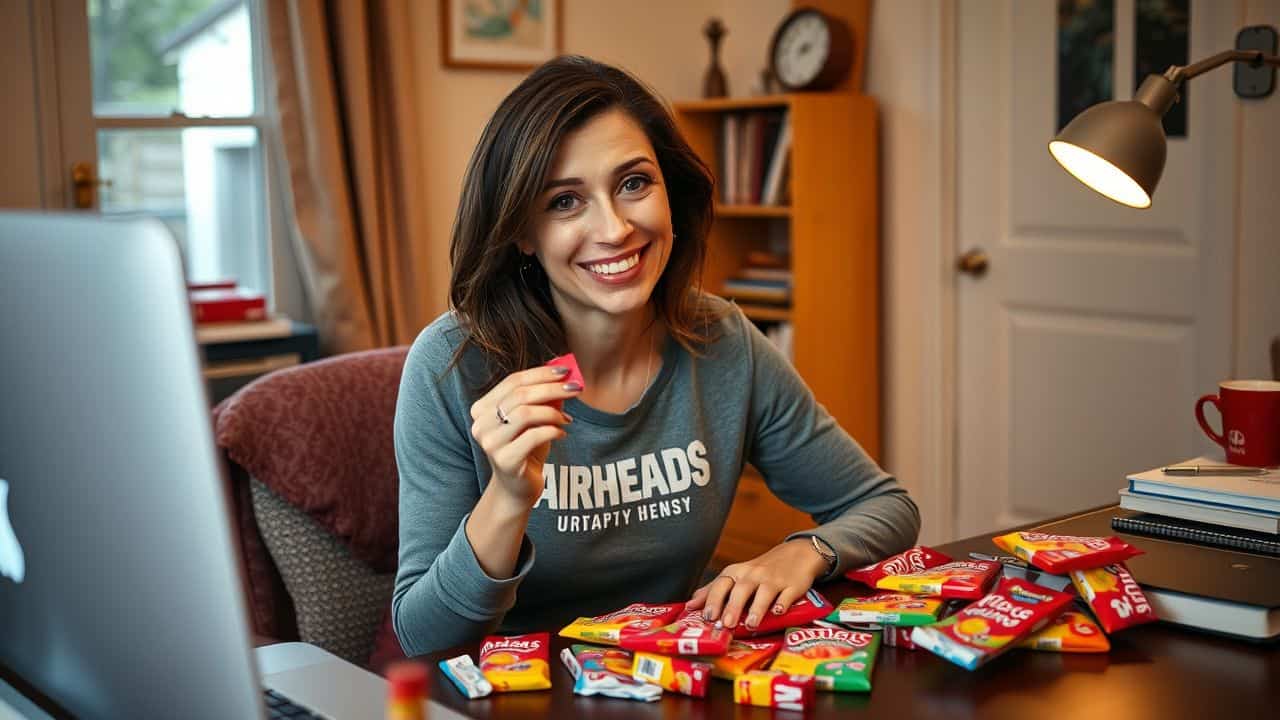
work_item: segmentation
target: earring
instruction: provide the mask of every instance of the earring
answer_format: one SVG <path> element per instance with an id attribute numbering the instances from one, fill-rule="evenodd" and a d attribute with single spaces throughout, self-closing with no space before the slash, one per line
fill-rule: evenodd
<path id="1" fill-rule="evenodd" d="M 530 288 L 535 287 L 530 280 L 530 276 L 537 272 L 536 264 L 530 255 L 523 255 L 521 263 L 519 266 L 519 274 L 521 283 Z"/>

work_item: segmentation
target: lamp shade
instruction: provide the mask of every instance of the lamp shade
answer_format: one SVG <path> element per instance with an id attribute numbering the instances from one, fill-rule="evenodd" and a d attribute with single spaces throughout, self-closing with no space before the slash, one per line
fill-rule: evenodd
<path id="1" fill-rule="evenodd" d="M 1141 101 L 1106 101 L 1088 108 L 1069 122 L 1049 145 L 1050 153 L 1066 170 L 1090 188 L 1119 203 L 1136 208 L 1147 208 L 1162 173 L 1166 158 L 1166 140 L 1161 123 L 1161 115 Z"/>

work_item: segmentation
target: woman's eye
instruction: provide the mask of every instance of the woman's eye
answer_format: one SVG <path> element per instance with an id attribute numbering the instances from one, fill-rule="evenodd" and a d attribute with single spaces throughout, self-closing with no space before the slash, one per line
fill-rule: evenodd
<path id="1" fill-rule="evenodd" d="M 629 176 L 622 182 L 621 189 L 625 192 L 637 192 L 645 188 L 651 183 L 651 179 L 647 176 L 638 174 Z"/>
<path id="2" fill-rule="evenodd" d="M 571 194 L 566 193 L 553 198 L 549 206 L 549 210 L 562 211 L 566 211 L 573 210 L 576 206 L 577 198 Z"/>

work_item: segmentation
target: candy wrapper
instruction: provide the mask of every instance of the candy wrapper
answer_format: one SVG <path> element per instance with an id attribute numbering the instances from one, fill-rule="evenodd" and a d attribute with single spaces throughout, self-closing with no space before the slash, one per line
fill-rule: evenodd
<path id="1" fill-rule="evenodd" d="M 437 664 L 447 677 L 461 693 L 470 699 L 476 699 L 488 696 L 493 692 L 493 687 L 473 661 L 469 655 L 464 655 L 441 661 Z"/>
<path id="2" fill-rule="evenodd" d="M 683 613 L 684 607 L 683 603 L 665 604 L 654 604 L 634 603 L 622 609 L 604 615 L 593 617 L 580 617 L 559 632 L 560 636 L 573 639 L 584 640 L 600 644 L 617 645 L 623 632 L 641 632 L 655 629 L 669 624 Z"/>
<path id="3" fill-rule="evenodd" d="M 805 711 L 814 705 L 816 682 L 814 676 L 789 675 L 782 672 L 754 670 L 737 677 L 734 682 L 734 703 L 786 710 Z"/>
<path id="4" fill-rule="evenodd" d="M 901 592 L 942 597 L 948 599 L 977 599 L 986 594 L 999 575 L 1001 567 L 998 562 L 965 560 L 951 562 L 910 574 L 886 576 L 877 581 L 877 587 Z"/>
<path id="5" fill-rule="evenodd" d="M 866 692 L 871 690 L 871 675 L 880 644 L 880 634 L 853 630 L 838 630 L 816 627 L 788 629 L 784 646 L 772 664 L 771 669 L 797 675 L 811 675 L 815 677 L 818 690 L 842 692 Z"/>
<path id="6" fill-rule="evenodd" d="M 828 615 L 833 611 L 834 606 L 815 589 L 810 589 L 805 596 L 794 602 L 788 610 L 780 616 L 768 612 L 755 629 L 748 629 L 744 623 L 739 623 L 732 634 L 736 638 L 753 637 L 777 633 L 790 627 L 804 625 Z"/>
<path id="7" fill-rule="evenodd" d="M 917 647 L 911 637 L 913 626 L 903 626 L 885 625 L 882 630 L 882 642 L 884 646 L 911 650 L 915 650 Z"/>
<path id="8" fill-rule="evenodd" d="M 545 363 L 546 366 L 555 367 L 564 367 L 568 369 L 568 373 L 563 380 L 564 383 L 576 382 L 581 386 L 585 387 L 585 382 L 575 357 L 572 353 L 559 356 Z M 550 403 L 559 409 L 562 409 L 563 401 L 558 400 Z"/>
<path id="9" fill-rule="evenodd" d="M 575 644 L 561 651 L 561 659 L 575 680 L 574 693 L 585 696 L 597 695 L 648 702 L 659 701 L 663 692 L 659 686 L 635 680 L 630 674 L 633 661 L 632 653 L 619 649 Z"/>
<path id="10" fill-rule="evenodd" d="M 832 614 L 826 617 L 828 621 L 853 624 L 872 623 L 891 625 L 910 626 L 930 624 L 936 621 L 944 601 L 935 598 L 921 597 L 899 593 L 881 593 L 867 597 L 853 597 L 844 599 Z"/>
<path id="11" fill-rule="evenodd" d="M 705 620 L 698 611 L 688 611 L 675 622 L 653 630 L 638 632 L 628 631 L 620 636 L 619 645 L 626 649 L 647 651 L 668 655 L 691 655 L 710 656 L 723 655 L 728 649 L 732 636 L 731 630 Z"/>
<path id="12" fill-rule="evenodd" d="M 1089 605 L 1099 622 L 1107 633 L 1114 633 L 1133 626 L 1154 621 L 1158 619 L 1147 598 L 1122 562 L 1104 567 L 1070 572 L 1072 581 L 1080 595 Z"/>
<path id="13" fill-rule="evenodd" d="M 711 675 L 711 665 L 706 662 L 686 658 L 665 656 L 641 651 L 635 653 L 631 674 L 637 680 L 655 684 L 664 689 L 695 697 L 705 697 Z"/>
<path id="14" fill-rule="evenodd" d="M 1019 643 L 1017 647 L 1035 650 L 1068 653 L 1101 653 L 1110 651 L 1110 643 L 1103 631 L 1094 620 L 1085 613 L 1074 610 L 1067 610 L 1042 629 Z"/>
<path id="15" fill-rule="evenodd" d="M 971 671 L 1012 648 L 1055 618 L 1073 600 L 1073 596 L 1018 579 L 1003 579 L 993 592 L 934 625 L 913 628 L 912 640 L 915 644 Z"/>
<path id="16" fill-rule="evenodd" d="M 876 581 L 890 575 L 906 575 L 953 561 L 951 557 L 925 546 L 917 546 L 874 564 L 846 572 L 846 577 L 872 587 L 876 587 Z"/>
<path id="17" fill-rule="evenodd" d="M 1053 574 L 1064 575 L 1072 571 L 1099 567 L 1123 561 L 1142 553 L 1142 551 L 1116 537 L 1087 537 L 1045 534 L 1034 532 L 1015 532 L 994 538 L 993 542 L 1007 552 L 1012 553 L 1042 570 Z"/>
<path id="18" fill-rule="evenodd" d="M 549 660 L 549 632 L 506 637 L 498 636 L 487 636 L 480 647 L 479 666 L 484 676 L 498 693 L 547 689 L 551 687 Z"/>
<path id="19" fill-rule="evenodd" d="M 712 666 L 713 677 L 731 680 L 747 672 L 763 667 L 779 652 L 783 644 L 781 639 L 758 640 L 744 639 L 732 641 L 726 653 L 720 656 L 706 659 Z"/>

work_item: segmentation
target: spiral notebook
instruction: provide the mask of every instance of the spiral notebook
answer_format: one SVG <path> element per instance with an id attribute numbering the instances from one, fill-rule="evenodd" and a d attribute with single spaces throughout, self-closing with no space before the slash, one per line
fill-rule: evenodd
<path id="1" fill-rule="evenodd" d="M 1234 550 L 1257 553 L 1280 557 L 1280 539 L 1275 535 L 1151 514 L 1112 517 L 1111 526 L 1115 531 L 1159 538 L 1163 538 Z"/>

